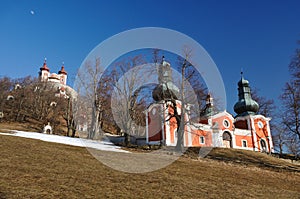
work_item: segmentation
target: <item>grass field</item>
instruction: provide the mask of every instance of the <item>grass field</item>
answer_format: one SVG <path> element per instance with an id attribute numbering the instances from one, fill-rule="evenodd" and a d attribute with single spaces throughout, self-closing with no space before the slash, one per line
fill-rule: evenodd
<path id="1" fill-rule="evenodd" d="M 3 132 L 9 132 L 11 130 L 15 130 L 28 131 L 37 132 L 41 132 L 41 130 L 43 126 L 42 124 L 40 125 L 35 124 L 37 123 L 26 123 L 10 122 L 0 122 L 0 131 Z"/>
<path id="2" fill-rule="evenodd" d="M 231 155 L 224 155 L 227 150 L 214 150 L 210 158 L 198 159 L 193 155 L 193 151 L 190 151 L 191 155 L 184 156 L 165 168 L 150 173 L 136 174 L 125 173 L 111 169 L 98 161 L 84 148 L 70 146 L 11 136 L 0 135 L 0 198 L 300 198 L 300 172 L 296 172 L 297 166 L 282 162 L 266 155 L 252 152 L 248 154 L 237 151 L 229 151 Z M 123 153 L 101 152 L 104 156 L 117 155 L 122 161 Z M 268 166 L 264 167 L 263 160 L 270 158 L 266 161 Z M 216 160 L 211 157 L 218 157 L 226 160 Z M 270 164 L 282 166 L 273 168 Z M 250 157 L 247 161 L 244 157 Z M 255 159 L 256 154 L 260 154 Z M 260 160 L 255 163 L 256 159 Z"/>

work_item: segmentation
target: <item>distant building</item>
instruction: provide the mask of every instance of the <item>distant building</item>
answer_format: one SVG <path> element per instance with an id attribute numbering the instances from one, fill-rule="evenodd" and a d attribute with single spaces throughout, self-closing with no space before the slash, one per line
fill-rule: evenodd
<path id="1" fill-rule="evenodd" d="M 206 106 L 202 113 L 198 122 L 190 122 L 192 119 L 189 113 L 185 113 L 185 121 L 184 138 L 183 142 L 185 147 L 216 147 L 233 148 L 257 151 L 266 152 L 274 152 L 272 139 L 269 122 L 271 119 L 262 115 L 256 115 L 259 108 L 257 102 L 252 99 L 250 89 L 249 82 L 242 77 L 238 84 L 238 93 L 239 99 L 233 110 L 238 114 L 234 117 L 225 110 L 221 112 L 214 112 L 212 95 L 208 95 L 206 101 Z M 175 118 L 169 118 L 170 114 L 174 112 L 170 98 L 176 99 L 178 114 L 181 115 L 181 101 L 175 98 L 179 91 L 177 87 L 171 82 L 170 77 L 167 77 L 170 71 L 166 66 L 171 65 L 163 60 L 160 66 L 161 74 L 166 77 L 159 77 L 159 85 L 153 90 L 153 98 L 157 101 L 149 106 L 146 112 L 146 142 L 149 144 L 161 144 L 169 146 L 176 146 L 177 140 L 177 124 Z"/>
<path id="2" fill-rule="evenodd" d="M 60 71 L 58 71 L 58 74 L 54 73 L 50 73 L 50 69 L 48 67 L 45 58 L 43 66 L 40 68 L 39 77 L 42 82 L 52 82 L 59 83 L 65 85 L 66 85 L 67 81 L 67 72 L 65 71 L 64 64 L 62 66 Z"/>
<path id="3" fill-rule="evenodd" d="M 39 78 L 41 82 L 50 82 L 57 86 L 58 91 L 55 95 L 58 97 L 63 97 L 68 98 L 68 96 L 66 93 L 66 91 L 71 94 L 75 96 L 76 94 L 76 93 L 72 88 L 67 85 L 67 72 L 65 69 L 64 64 L 62 65 L 60 71 L 59 69 L 58 73 L 50 73 L 50 69 L 47 65 L 47 61 L 45 57 L 45 59 L 43 65 L 40 69 L 39 74 Z"/>

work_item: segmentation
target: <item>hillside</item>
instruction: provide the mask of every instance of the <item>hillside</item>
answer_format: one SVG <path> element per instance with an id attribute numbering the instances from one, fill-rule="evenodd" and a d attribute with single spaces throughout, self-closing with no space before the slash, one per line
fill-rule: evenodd
<path id="1" fill-rule="evenodd" d="M 224 162 L 231 164 L 235 164 L 247 167 L 257 167 L 270 170 L 277 171 L 291 171 L 300 172 L 300 161 L 293 163 L 292 165 L 291 160 L 285 159 L 280 159 L 272 156 L 268 154 L 244 150 L 234 149 L 218 148 L 214 148 L 211 152 L 204 157 L 207 159 L 216 160 Z M 194 158 L 198 158 L 199 150 L 198 148 L 189 148 L 184 156 Z"/>
<path id="2" fill-rule="evenodd" d="M 232 161 L 234 156 L 238 156 L 239 161 L 243 161 L 242 154 L 238 155 L 238 151 L 230 151 L 232 160 L 228 161 L 206 158 L 196 159 L 189 155 L 178 160 L 165 168 L 153 172 L 141 174 L 132 174 L 116 171 L 100 163 L 84 148 L 70 146 L 11 136 L 0 135 L 0 198 L 218 198 L 222 197 L 235 198 L 299 198 L 300 192 L 300 173 L 285 169 L 281 170 L 250 165 Z M 211 157 L 218 157 L 223 153 L 223 159 L 230 159 L 229 155 L 224 155 L 225 151 L 212 151 L 220 155 L 211 155 Z M 121 160 L 124 154 L 111 152 L 100 152 L 104 155 L 119 155 Z M 259 156 L 265 154 L 253 153 L 258 154 L 257 159 L 263 161 Z"/>

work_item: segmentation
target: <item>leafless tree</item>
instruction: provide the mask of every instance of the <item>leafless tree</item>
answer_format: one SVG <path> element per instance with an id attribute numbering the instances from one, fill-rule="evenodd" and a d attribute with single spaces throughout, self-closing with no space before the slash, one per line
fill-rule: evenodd
<path id="1" fill-rule="evenodd" d="M 284 104 L 284 111 L 285 115 L 282 119 L 282 123 L 288 128 L 289 132 L 289 133 L 294 134 L 298 136 L 298 139 L 300 139 L 300 88 L 300 84 L 295 80 L 290 81 L 292 82 L 286 83 L 283 94 L 282 94 L 281 98 Z"/>
<path id="2" fill-rule="evenodd" d="M 276 107 L 273 99 L 268 99 L 265 97 L 260 95 L 258 89 L 254 88 L 251 92 L 252 99 L 256 101 L 259 105 L 259 109 L 257 114 L 259 114 L 263 115 L 267 117 L 271 117 L 271 118 L 275 117 L 275 111 Z"/>
<path id="3" fill-rule="evenodd" d="M 179 80 L 179 96 L 177 97 L 170 95 L 171 108 L 172 110 L 169 114 L 168 120 L 170 121 L 173 118 L 175 118 L 177 129 L 177 141 L 176 145 L 175 150 L 179 152 L 182 152 L 184 148 L 183 138 L 185 131 L 187 125 L 193 125 L 192 120 L 188 119 L 187 121 L 186 117 L 200 117 L 201 108 L 202 104 L 202 100 L 204 99 L 205 94 L 205 89 L 202 83 L 196 84 L 193 88 L 190 84 L 190 80 L 194 77 L 197 72 L 193 66 L 192 61 L 192 50 L 188 48 L 184 48 L 184 52 L 185 58 L 179 57 L 178 60 L 178 65 L 181 71 Z M 179 108 L 178 105 L 179 105 L 177 99 L 181 102 Z"/>
<path id="4" fill-rule="evenodd" d="M 94 62 L 90 61 L 86 62 L 83 68 L 78 71 L 76 84 L 76 88 L 78 93 L 78 97 L 76 103 L 77 103 L 76 107 L 81 107 L 82 110 L 78 110 L 78 115 L 82 113 L 79 111 L 83 111 L 86 113 L 87 119 L 89 123 L 89 128 L 87 138 L 92 139 L 99 135 L 103 133 L 100 127 L 103 120 L 103 113 L 105 109 L 105 101 L 108 99 L 100 94 L 105 91 L 105 86 L 108 80 L 104 80 L 102 77 L 103 73 L 104 73 L 103 68 L 101 65 L 100 58 L 96 58 Z"/>
<path id="5" fill-rule="evenodd" d="M 287 128 L 286 134 L 290 139 L 291 140 L 289 148 L 292 152 L 295 152 L 295 147 L 297 148 L 298 146 L 298 154 L 300 150 L 299 148 L 300 136 L 300 74 L 300 49 L 296 49 L 295 55 L 294 56 L 289 66 L 290 74 L 291 72 L 291 77 L 290 81 L 286 83 L 282 94 L 280 97 L 283 105 L 283 112 L 282 110 L 283 115 L 281 119 L 281 124 Z"/>
<path id="6" fill-rule="evenodd" d="M 138 55 L 131 58 L 128 58 L 117 63 L 115 68 L 112 72 L 113 81 L 114 93 L 112 97 L 111 105 L 113 116 L 116 122 L 121 129 L 124 134 L 125 139 L 124 140 L 126 146 L 130 143 L 130 135 L 134 135 L 136 126 L 137 122 L 141 122 L 141 117 L 143 121 L 145 117 L 141 115 L 142 113 L 137 109 L 141 109 L 143 103 L 138 103 L 135 95 L 137 94 L 136 90 L 142 85 L 145 78 L 149 78 L 150 71 L 141 70 L 141 65 L 146 64 L 142 55 Z"/>
<path id="7" fill-rule="evenodd" d="M 63 128 L 64 125 L 62 121 L 63 120 L 62 116 L 63 116 L 66 105 L 66 99 L 63 97 L 56 97 L 59 91 L 59 85 L 52 82 L 40 82 L 39 79 L 28 76 L 23 78 L 15 79 L 8 81 L 8 78 L 1 79 L 3 82 L 0 89 L 4 89 L 1 96 L 1 108 L 4 112 L 4 116 L 3 121 L 18 122 L 30 122 L 31 125 L 40 130 L 42 129 L 43 124 L 50 122 L 55 132 L 62 134 L 63 130 L 58 130 Z"/>
<path id="8" fill-rule="evenodd" d="M 274 151 L 278 152 L 280 157 L 283 157 L 283 155 L 285 147 L 287 147 L 289 142 L 289 137 L 286 135 L 287 129 L 284 125 L 283 127 L 280 123 L 273 125 L 272 130 L 273 139 L 273 143 L 275 147 Z"/>
<path id="9" fill-rule="evenodd" d="M 1 115 L 4 117 L 8 117 L 4 114 L 4 110 L 7 108 L 5 107 L 10 91 L 12 90 L 13 84 L 12 80 L 8 77 L 3 77 L 1 78 L 0 79 L 0 109 Z"/>

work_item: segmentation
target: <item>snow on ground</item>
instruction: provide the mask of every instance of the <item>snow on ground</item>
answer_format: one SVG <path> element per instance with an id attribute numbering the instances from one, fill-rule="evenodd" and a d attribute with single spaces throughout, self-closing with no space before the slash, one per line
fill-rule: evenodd
<path id="1" fill-rule="evenodd" d="M 128 153 L 128 151 L 122 150 L 121 147 L 116 146 L 112 143 L 108 141 L 99 141 L 86 139 L 80 138 L 75 138 L 63 136 L 46 134 L 33 132 L 16 131 L 12 131 L 16 133 L 1 133 L 0 131 L 0 135 L 6 135 L 22 137 L 26 138 L 37 139 L 48 142 L 52 142 L 69 145 L 82 147 L 86 147 L 105 151 L 122 152 Z"/>

